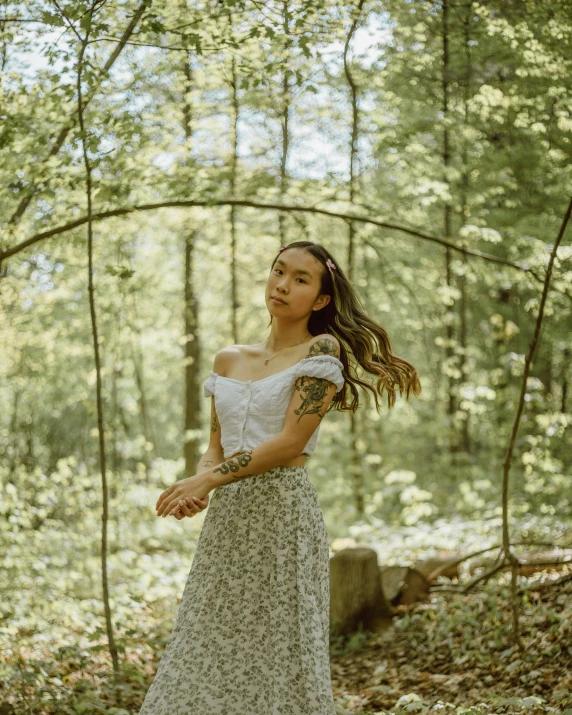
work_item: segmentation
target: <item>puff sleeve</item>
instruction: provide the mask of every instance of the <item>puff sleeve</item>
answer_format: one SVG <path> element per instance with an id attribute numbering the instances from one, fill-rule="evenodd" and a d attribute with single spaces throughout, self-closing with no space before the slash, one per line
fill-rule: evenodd
<path id="1" fill-rule="evenodd" d="M 323 354 L 325 355 L 317 355 L 304 358 L 298 362 L 294 371 L 295 379 L 302 376 L 307 376 L 323 378 L 335 384 L 337 389 L 336 392 L 339 392 L 345 383 L 342 373 L 343 364 L 339 359 L 332 355 Z"/>
<path id="2" fill-rule="evenodd" d="M 203 393 L 205 397 L 209 397 L 214 395 L 215 391 L 216 373 L 211 371 L 209 376 L 205 382 L 203 388 Z"/>

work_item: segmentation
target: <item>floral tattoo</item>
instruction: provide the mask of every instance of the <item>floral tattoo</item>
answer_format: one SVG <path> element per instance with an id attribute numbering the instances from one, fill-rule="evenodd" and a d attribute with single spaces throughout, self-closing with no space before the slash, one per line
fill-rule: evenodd
<path id="1" fill-rule="evenodd" d="M 308 352 L 308 356 L 319 355 L 331 355 L 339 359 L 339 348 L 334 340 L 327 338 L 321 338 L 314 343 L 310 348 Z"/>
<path id="2" fill-rule="evenodd" d="M 323 415 L 319 412 L 322 408 L 329 389 L 333 383 L 325 379 L 306 376 L 302 376 L 297 381 L 295 388 L 302 396 L 302 403 L 300 407 L 295 410 L 295 414 L 299 415 L 298 423 L 304 414 L 317 414 L 321 422 Z M 330 355 L 339 359 L 339 348 L 336 342 L 329 338 L 320 338 L 311 347 L 308 352 L 308 356 L 323 355 Z"/>
<path id="3" fill-rule="evenodd" d="M 299 416 L 298 423 L 302 416 L 309 414 L 317 414 L 321 423 L 323 416 L 320 412 L 323 406 L 328 390 L 333 383 L 325 379 L 305 376 L 301 376 L 296 382 L 295 389 L 302 395 L 302 404 L 293 412 Z"/>

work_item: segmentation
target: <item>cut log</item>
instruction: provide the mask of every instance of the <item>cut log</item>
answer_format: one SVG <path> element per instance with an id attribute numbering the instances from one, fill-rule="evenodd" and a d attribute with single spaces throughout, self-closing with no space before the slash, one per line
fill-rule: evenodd
<path id="1" fill-rule="evenodd" d="M 414 568 L 398 566 L 392 566 L 381 569 L 380 577 L 383 593 L 393 606 L 406 605 L 410 605 L 416 602 L 428 600 L 429 594 L 429 587 L 430 583 L 424 574 Z"/>
<path id="2" fill-rule="evenodd" d="M 332 635 L 346 635 L 362 630 L 377 632 L 384 629 L 391 620 L 393 609 L 384 597 L 381 586 L 380 575 L 376 552 L 368 548 L 348 548 L 337 552 L 330 560 L 330 631 Z"/>
<path id="3" fill-rule="evenodd" d="M 414 563 L 414 568 L 419 571 L 431 582 L 436 578 L 440 576 L 450 579 L 459 579 L 459 563 L 455 563 L 463 557 L 461 553 L 447 551 L 449 552 L 441 552 L 436 556 L 424 559 L 419 559 Z"/>

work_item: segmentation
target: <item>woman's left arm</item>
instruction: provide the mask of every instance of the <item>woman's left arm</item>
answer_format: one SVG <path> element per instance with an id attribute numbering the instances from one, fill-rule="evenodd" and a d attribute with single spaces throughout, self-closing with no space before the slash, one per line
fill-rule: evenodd
<path id="1" fill-rule="evenodd" d="M 299 456 L 324 416 L 337 390 L 336 385 L 325 378 L 313 377 L 303 375 L 296 380 L 295 388 L 286 413 L 282 430 L 279 434 L 267 440 L 252 450 L 238 454 L 200 473 L 178 482 L 160 495 L 156 507 L 158 516 L 168 516 L 177 511 L 179 499 L 196 497 L 202 498 L 215 488 L 225 484 L 256 476 Z"/>

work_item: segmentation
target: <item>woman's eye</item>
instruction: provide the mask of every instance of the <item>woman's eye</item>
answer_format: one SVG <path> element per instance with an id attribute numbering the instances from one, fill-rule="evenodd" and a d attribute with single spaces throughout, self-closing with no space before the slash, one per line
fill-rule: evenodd
<path id="1" fill-rule="evenodd" d="M 303 279 L 299 278 L 298 280 L 301 280 L 305 285 L 306 283 L 307 282 Z M 276 272 L 280 271 L 281 274 L 281 269 L 275 269 L 275 273 Z"/>

